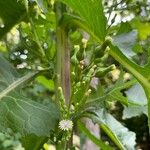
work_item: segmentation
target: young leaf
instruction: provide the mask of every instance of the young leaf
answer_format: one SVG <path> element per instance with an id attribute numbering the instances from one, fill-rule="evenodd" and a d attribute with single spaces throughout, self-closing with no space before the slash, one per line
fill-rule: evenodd
<path id="1" fill-rule="evenodd" d="M 1 112 L 0 121 L 0 131 L 4 131 L 8 128 L 11 128 L 14 132 L 18 132 L 23 136 L 25 136 L 33 134 L 37 136 L 49 136 L 50 131 L 54 129 L 56 125 L 59 118 L 59 112 L 55 104 L 51 103 L 48 104 L 50 105 L 45 106 L 41 104 L 31 100 L 28 98 L 20 94 L 20 90 L 17 89 L 20 85 L 26 81 L 25 79 L 30 79 L 28 78 L 22 78 L 18 79 L 18 74 L 16 71 L 4 58 L 0 57 L 0 87 L 0 98 L 1 96 L 0 103 L 0 114 Z"/>
<path id="2" fill-rule="evenodd" d="M 84 21 L 88 29 L 91 32 L 96 35 L 99 39 L 103 41 L 106 35 L 106 19 L 103 10 L 102 1 L 100 0 L 60 0 L 70 7 L 76 12 L 80 15 L 81 19 L 82 20 Z"/>

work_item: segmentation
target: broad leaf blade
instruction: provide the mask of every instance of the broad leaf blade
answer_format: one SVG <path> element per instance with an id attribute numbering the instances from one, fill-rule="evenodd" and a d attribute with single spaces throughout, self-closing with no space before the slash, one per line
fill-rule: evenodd
<path id="1" fill-rule="evenodd" d="M 0 131 L 4 131 L 8 128 L 10 128 L 15 132 L 19 132 L 23 136 L 30 135 L 32 134 L 38 136 L 49 136 L 50 131 L 55 129 L 59 116 L 59 112 L 55 104 L 51 103 L 48 104 L 50 105 L 45 106 L 21 95 L 19 91 L 16 89 L 19 85 L 19 83 L 15 89 L 11 87 L 11 91 L 7 92 L 5 92 L 6 94 L 1 97 L 0 106 L 0 114 L 1 112 L 0 121 Z M 18 75 L 14 68 L 4 59 L 0 56 L 0 79 L 1 77 L 0 84 L 0 93 L 4 93 L 5 89 L 8 89 L 9 85 L 11 86 L 18 78 Z"/>
<path id="2" fill-rule="evenodd" d="M 0 0 L 0 40 L 14 25 L 23 20 L 26 14 L 27 8 L 27 2 L 28 4 L 27 0 Z"/>
<path id="3" fill-rule="evenodd" d="M 73 10 L 79 14 L 81 18 L 85 23 L 88 29 L 92 31 L 91 32 L 95 34 L 99 39 L 103 41 L 106 35 L 106 19 L 104 15 L 103 9 L 102 2 L 101 0 L 60 0 L 63 2 L 73 9 Z"/>

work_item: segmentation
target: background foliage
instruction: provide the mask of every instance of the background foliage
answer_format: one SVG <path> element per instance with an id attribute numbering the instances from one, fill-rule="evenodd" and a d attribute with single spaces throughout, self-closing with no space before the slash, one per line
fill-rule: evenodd
<path id="1" fill-rule="evenodd" d="M 150 127 L 150 81 L 149 57 L 150 25 L 150 2 L 146 0 L 141 1 L 125 0 L 43 0 L 0 0 L 0 114 L 0 145 L 1 149 L 25 149 L 30 150 L 47 149 L 54 145 L 58 149 L 83 149 L 84 142 L 87 137 L 101 149 L 125 149 L 129 150 L 140 149 L 146 150 L 150 148 L 150 140 L 148 126 Z M 86 126 L 83 118 L 89 118 L 100 127 L 100 138 L 95 136 Z M 64 131 L 59 128 L 59 120 L 68 119 L 72 121 L 74 126 L 71 131 Z M 75 135 L 81 144 L 75 144 Z M 73 138 L 73 143 L 69 141 Z M 69 96 L 69 102 L 66 100 Z"/>

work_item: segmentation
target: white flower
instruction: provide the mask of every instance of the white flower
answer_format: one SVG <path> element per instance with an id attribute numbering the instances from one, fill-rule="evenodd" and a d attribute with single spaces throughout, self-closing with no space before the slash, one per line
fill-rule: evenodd
<path id="1" fill-rule="evenodd" d="M 66 131 L 71 130 L 73 126 L 73 122 L 70 120 L 64 119 L 65 120 L 61 120 L 59 123 L 59 128 L 62 130 Z"/>

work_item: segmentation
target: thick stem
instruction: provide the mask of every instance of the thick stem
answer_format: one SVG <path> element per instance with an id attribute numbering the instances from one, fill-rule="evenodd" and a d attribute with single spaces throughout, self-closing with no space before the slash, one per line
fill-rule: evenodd
<path id="1" fill-rule="evenodd" d="M 57 102 L 59 102 L 58 87 L 62 87 L 63 92 L 65 100 L 66 107 L 67 105 L 69 111 L 70 97 L 71 86 L 70 81 L 70 53 L 69 44 L 68 31 L 63 27 L 61 25 L 62 16 L 65 10 L 65 6 L 59 2 L 57 2 L 56 5 L 56 23 L 57 21 L 56 30 L 56 49 L 57 53 L 56 58 L 56 96 Z M 63 149 L 67 149 L 71 147 L 72 146 L 72 142 L 71 138 L 69 142 L 65 141 L 65 143 L 62 143 L 61 148 L 63 150 Z"/>
<path id="2" fill-rule="evenodd" d="M 65 97 L 66 105 L 69 106 L 70 96 L 70 55 L 69 44 L 67 32 L 64 28 L 61 27 L 60 20 L 62 19 L 62 15 L 64 11 L 64 5 L 60 3 L 57 3 L 56 6 L 56 17 L 57 21 L 56 36 L 56 41 L 57 39 L 56 46 L 57 53 L 56 64 L 56 73 L 57 77 L 56 82 L 56 88 L 59 88 L 57 87 L 62 87 L 64 96 Z M 56 89 L 57 101 L 59 98 L 57 94 L 57 89 Z"/>

